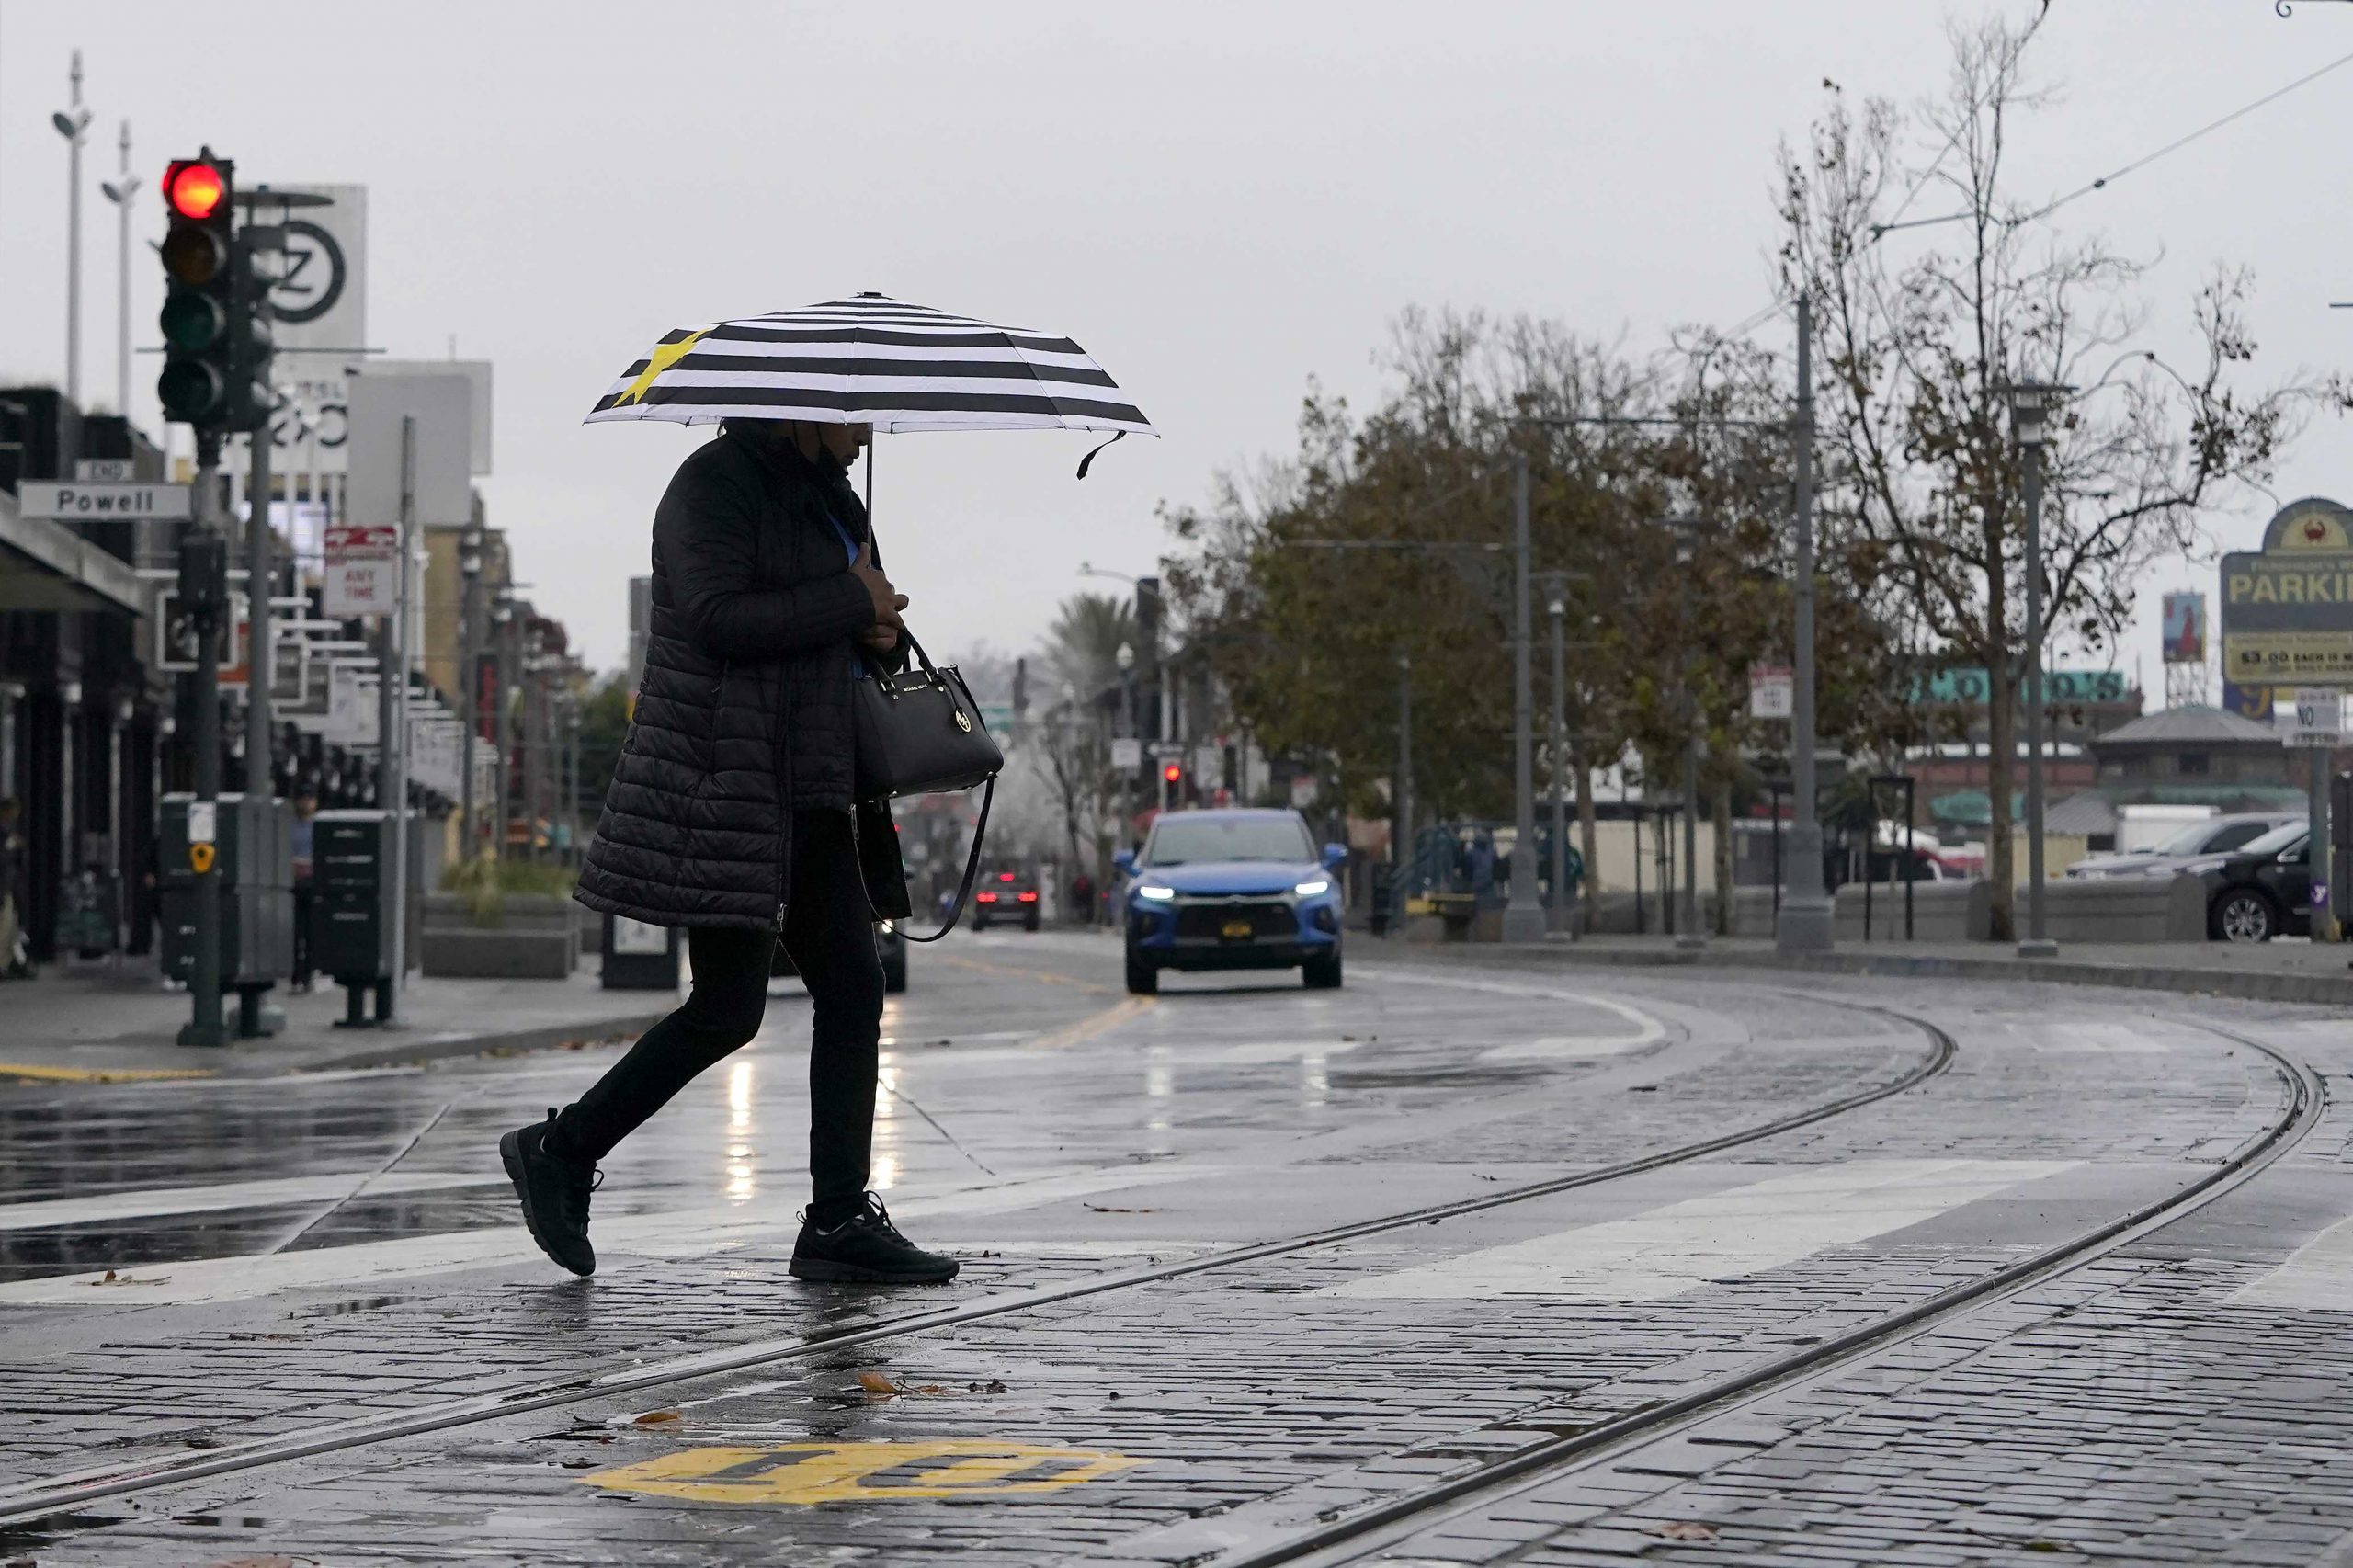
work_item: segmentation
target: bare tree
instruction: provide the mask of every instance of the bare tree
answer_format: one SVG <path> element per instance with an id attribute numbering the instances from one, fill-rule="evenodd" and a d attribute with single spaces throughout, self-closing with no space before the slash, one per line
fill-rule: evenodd
<path id="1" fill-rule="evenodd" d="M 2074 386 L 2051 430 L 2042 534 L 2046 639 L 2092 651 L 2113 643 L 2145 567 L 2199 541 L 2200 510 L 2263 480 L 2313 388 L 2295 383 L 2248 392 L 2232 379 L 2256 350 L 2245 324 L 2248 275 L 2218 269 L 2193 301 L 2203 361 L 2182 369 L 2146 348 L 2147 315 L 2139 290 L 2153 263 L 2055 233 L 2051 202 L 2020 201 L 2006 186 L 2005 156 L 2013 119 L 2042 101 L 2022 73 L 2038 19 L 2019 25 L 1996 18 L 1952 28 L 1949 80 L 1918 119 L 1936 152 L 1923 163 L 1906 156 L 1906 119 L 1882 99 L 1852 108 L 1836 89 L 1806 147 L 1780 152 L 1783 283 L 1813 293 L 1824 366 L 1817 416 L 1824 449 L 1824 537 L 1874 548 L 1881 610 L 1894 626 L 1989 674 L 1988 873 L 1998 889 L 2009 887 L 2018 694 L 2027 638 L 2018 457 L 2009 438 L 2007 387 L 2027 380 Z M 1996 936 L 2011 935 L 2009 900 L 1995 899 Z"/>

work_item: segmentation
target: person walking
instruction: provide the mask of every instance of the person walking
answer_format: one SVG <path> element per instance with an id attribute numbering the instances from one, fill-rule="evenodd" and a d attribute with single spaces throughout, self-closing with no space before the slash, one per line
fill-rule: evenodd
<path id="1" fill-rule="evenodd" d="M 908 892 L 887 804 L 855 800 L 851 687 L 869 655 L 903 667 L 900 612 L 906 604 L 877 561 L 866 516 L 846 470 L 871 437 L 868 426 L 733 419 L 681 465 L 657 508 L 653 528 L 651 626 L 636 706 L 575 896 L 592 910 L 688 930 L 691 994 L 573 1104 L 502 1137 L 500 1150 L 532 1236 L 553 1261 L 581 1276 L 596 1267 L 587 1219 L 599 1161 L 698 1074 L 753 1039 L 762 1021 L 774 949 L 781 939 L 813 995 L 811 1187 L 789 1272 L 805 1280 L 894 1284 L 945 1282 L 960 1265 L 907 1242 L 869 1186 L 883 980 L 870 921 L 909 915 Z"/>
<path id="2" fill-rule="evenodd" d="M 315 818 L 319 804 L 314 790 L 305 783 L 295 797 L 291 827 L 290 865 L 294 917 L 292 973 L 290 980 L 290 994 L 309 995 L 314 988 L 314 968 L 310 936 L 314 893 Z"/>

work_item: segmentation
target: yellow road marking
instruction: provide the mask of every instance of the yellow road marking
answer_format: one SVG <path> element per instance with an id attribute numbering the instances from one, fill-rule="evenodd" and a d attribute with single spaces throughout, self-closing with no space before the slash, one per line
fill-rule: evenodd
<path id="1" fill-rule="evenodd" d="M 942 963 L 977 972 L 1031 980 L 1043 983 L 1066 987 L 1100 994 L 1117 994 L 1119 988 L 1037 969 L 1001 964 L 946 954 L 927 955 L 926 962 Z"/>
<path id="2" fill-rule="evenodd" d="M 811 1505 L 833 1501 L 948 1498 L 1051 1492 L 1093 1481 L 1149 1461 L 1113 1452 L 982 1439 L 946 1439 L 916 1442 L 804 1443 L 767 1448 L 722 1447 L 689 1449 L 579 1478 L 599 1487 L 690 1500 L 722 1503 Z"/>
<path id="3" fill-rule="evenodd" d="M 142 1082 L 210 1077 L 217 1075 L 217 1069 L 204 1068 L 166 1069 L 108 1068 L 84 1068 L 0 1062 L 0 1076 L 42 1081 L 83 1083 Z"/>
<path id="4" fill-rule="evenodd" d="M 1156 1005 L 1156 997 L 1129 996 L 1109 1007 L 1024 1042 L 1023 1049 L 1063 1050 L 1095 1038 L 1119 1027 Z"/>

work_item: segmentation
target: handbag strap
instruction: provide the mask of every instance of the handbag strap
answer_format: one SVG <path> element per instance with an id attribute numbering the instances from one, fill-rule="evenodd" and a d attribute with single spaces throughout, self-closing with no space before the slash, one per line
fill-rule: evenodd
<path id="1" fill-rule="evenodd" d="M 941 939 L 957 926 L 975 884 L 983 855 L 985 836 L 996 778 L 993 776 L 986 781 L 972 846 L 961 885 L 952 907 L 939 928 L 927 936 L 915 936 L 901 927 L 900 934 L 904 940 L 918 943 L 930 943 Z M 871 918 L 877 921 L 883 919 L 874 908 L 870 891 L 866 888 L 862 859 L 858 868 L 859 887 Z"/>

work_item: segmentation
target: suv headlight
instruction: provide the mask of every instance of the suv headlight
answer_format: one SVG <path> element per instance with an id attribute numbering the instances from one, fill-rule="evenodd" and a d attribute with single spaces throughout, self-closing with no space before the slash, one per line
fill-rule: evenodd
<path id="1" fill-rule="evenodd" d="M 1304 898 L 1319 896 L 1331 891 L 1332 884 L 1328 879 L 1315 879 L 1296 884 L 1294 890 L 1296 895 Z"/>
<path id="2" fill-rule="evenodd" d="M 1176 890 L 1168 886 L 1151 884 L 1141 884 L 1135 890 L 1135 895 L 1138 899 L 1149 902 L 1161 903 L 1172 902 L 1176 896 Z"/>

